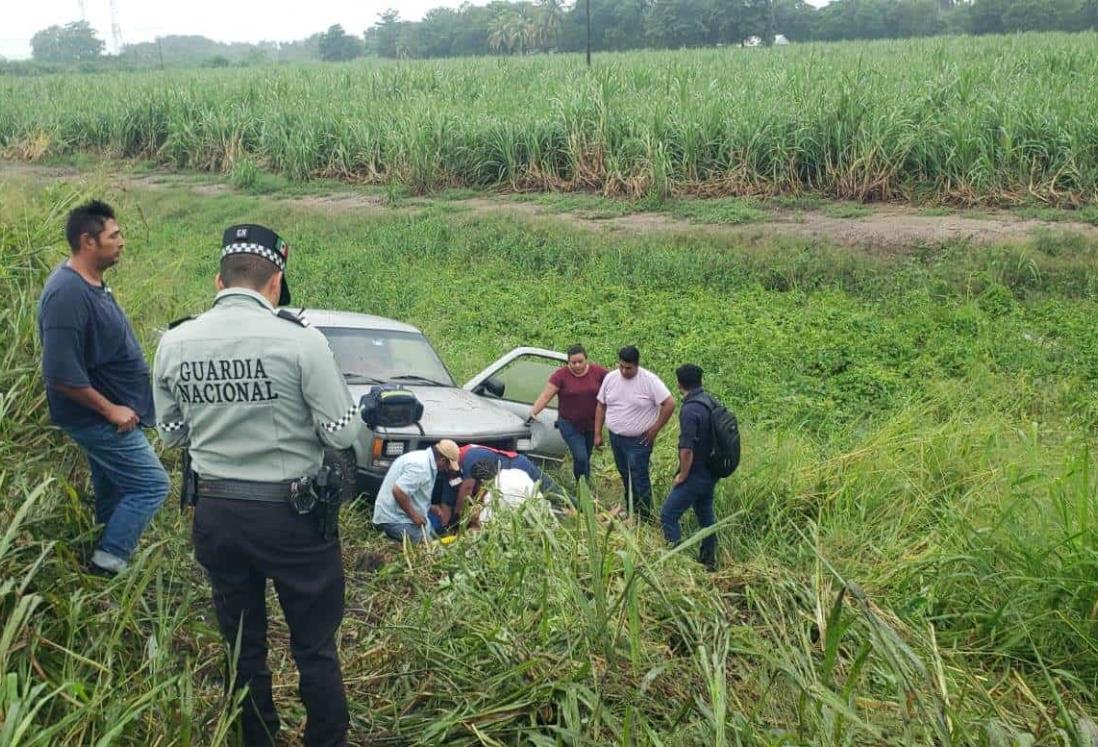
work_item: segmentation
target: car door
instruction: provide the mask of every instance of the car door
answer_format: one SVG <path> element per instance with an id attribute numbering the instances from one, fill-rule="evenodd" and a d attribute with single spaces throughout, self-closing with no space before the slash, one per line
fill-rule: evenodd
<path id="1" fill-rule="evenodd" d="M 550 375 L 561 366 L 567 364 L 567 357 L 562 353 L 538 348 L 522 347 L 511 351 L 497 360 L 464 385 L 465 389 L 499 404 L 525 420 L 534 402 L 545 386 Z M 533 456 L 561 461 L 567 452 L 566 445 L 555 426 L 557 417 L 557 404 L 555 396 L 531 426 L 532 447 L 528 450 Z"/>

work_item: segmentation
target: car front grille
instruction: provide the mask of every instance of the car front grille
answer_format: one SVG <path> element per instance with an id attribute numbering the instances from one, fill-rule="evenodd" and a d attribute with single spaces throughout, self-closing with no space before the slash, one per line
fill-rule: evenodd
<path id="1" fill-rule="evenodd" d="M 452 439 L 460 446 L 471 444 L 475 444 L 501 450 L 510 451 L 515 451 L 515 439 L 511 438 L 505 439 L 459 439 Z M 425 449 L 436 444 L 441 439 L 428 439 L 420 438 L 415 448 L 421 449 Z"/>

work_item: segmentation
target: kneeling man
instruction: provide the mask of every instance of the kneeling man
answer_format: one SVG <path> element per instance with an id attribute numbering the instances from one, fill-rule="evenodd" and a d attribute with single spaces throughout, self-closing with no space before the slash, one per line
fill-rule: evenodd
<path id="1" fill-rule="evenodd" d="M 376 498 L 372 522 L 390 538 L 401 542 L 405 536 L 414 541 L 428 541 L 434 533 L 428 517 L 434 485 L 440 473 L 444 474 L 460 472 L 458 444 L 451 440 L 442 440 L 432 447 L 407 453 L 396 459 L 388 470 Z"/>
<path id="2" fill-rule="evenodd" d="M 476 484 L 473 490 L 473 496 L 481 497 L 482 505 L 469 522 L 471 527 L 477 527 L 491 520 L 499 509 L 508 510 L 517 509 L 531 499 L 540 500 L 543 496 L 536 483 L 524 470 L 517 468 L 501 468 L 498 461 L 483 459 L 473 465 L 471 473 Z"/>

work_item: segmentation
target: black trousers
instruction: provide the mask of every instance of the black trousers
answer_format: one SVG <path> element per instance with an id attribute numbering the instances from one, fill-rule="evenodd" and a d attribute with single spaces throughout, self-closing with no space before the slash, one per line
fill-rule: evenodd
<path id="1" fill-rule="evenodd" d="M 280 724 L 272 697 L 270 672 L 267 666 L 267 616 L 265 594 L 267 578 L 272 580 L 289 627 L 291 652 L 299 670 L 299 693 L 307 713 L 304 745 L 315 747 L 345 744 L 349 720 L 335 638 L 344 610 L 344 578 L 339 540 L 323 541 L 313 516 L 296 515 L 288 504 L 201 498 L 195 510 L 193 534 L 196 557 L 208 574 L 220 630 L 231 652 L 239 641 L 235 687 L 249 687 L 241 718 L 245 743 L 248 747 L 272 745 Z"/>

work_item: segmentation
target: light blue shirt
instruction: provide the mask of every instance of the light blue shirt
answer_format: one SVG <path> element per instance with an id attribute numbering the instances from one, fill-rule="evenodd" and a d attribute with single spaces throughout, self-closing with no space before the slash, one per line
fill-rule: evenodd
<path id="1" fill-rule="evenodd" d="M 426 518 L 438 472 L 433 450 L 429 449 L 413 451 L 398 457 L 390 467 L 382 483 L 376 498 L 373 516 L 373 524 L 412 523 L 412 518 L 406 514 L 397 502 L 393 493 L 394 486 L 399 486 L 403 492 L 409 496 L 415 509 Z"/>

